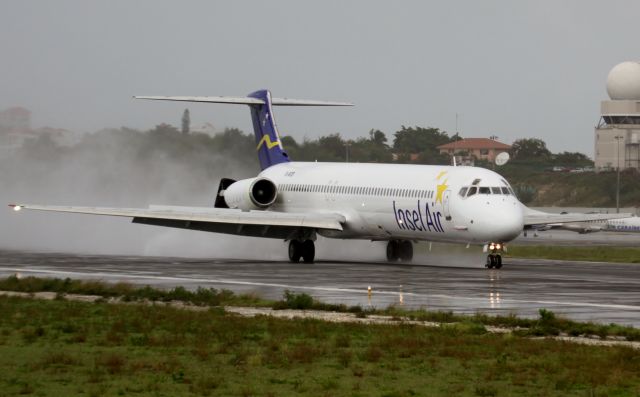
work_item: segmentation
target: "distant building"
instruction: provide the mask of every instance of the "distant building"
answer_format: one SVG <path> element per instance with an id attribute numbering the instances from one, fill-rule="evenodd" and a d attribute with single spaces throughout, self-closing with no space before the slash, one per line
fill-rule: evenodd
<path id="1" fill-rule="evenodd" d="M 30 130 L 30 122 L 31 112 L 25 108 L 19 107 L 13 107 L 0 112 L 0 133 L 19 132 L 25 132 Z"/>
<path id="2" fill-rule="evenodd" d="M 212 136 L 216 134 L 216 130 L 213 124 L 209 122 L 207 122 L 201 125 L 191 126 L 191 133 L 200 133 Z"/>
<path id="3" fill-rule="evenodd" d="M 640 62 L 624 62 L 615 66 L 610 72 L 607 79 L 607 91 L 611 100 L 601 101 L 601 119 L 595 129 L 595 166 L 597 170 L 624 169 L 631 168 L 640 169 Z"/>
<path id="4" fill-rule="evenodd" d="M 48 127 L 39 128 L 35 130 L 31 128 L 31 112 L 25 108 L 19 107 L 13 107 L 0 112 L 0 157 L 8 156 L 18 150 L 26 141 L 36 139 L 44 135 L 48 135 L 56 145 L 63 146 L 72 146 L 78 142 L 78 136 L 74 133 L 68 130 Z"/>
<path id="5" fill-rule="evenodd" d="M 464 139 L 438 146 L 437 147 L 441 154 L 447 154 L 451 156 L 455 154 L 457 159 L 461 159 L 460 164 L 473 165 L 474 159 L 483 160 L 494 162 L 497 155 L 502 152 L 508 152 L 511 148 L 511 146 L 489 138 L 467 138 Z"/>

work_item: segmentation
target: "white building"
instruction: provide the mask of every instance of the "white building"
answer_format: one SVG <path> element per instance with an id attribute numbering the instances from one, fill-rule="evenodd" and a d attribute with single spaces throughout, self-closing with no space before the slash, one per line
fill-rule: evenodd
<path id="1" fill-rule="evenodd" d="M 610 72 L 607 79 L 607 91 L 611 100 L 601 101 L 601 115 L 600 120 L 595 130 L 595 166 L 598 170 L 635 168 L 640 170 L 640 62 L 624 62 L 615 66 Z"/>

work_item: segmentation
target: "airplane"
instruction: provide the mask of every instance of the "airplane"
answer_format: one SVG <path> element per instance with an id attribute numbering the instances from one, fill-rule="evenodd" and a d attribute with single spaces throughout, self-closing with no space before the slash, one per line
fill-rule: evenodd
<path id="1" fill-rule="evenodd" d="M 420 241 L 457 243 L 483 246 L 483 252 L 487 253 L 485 267 L 502 268 L 502 255 L 506 250 L 506 244 L 518 236 L 523 229 L 561 222 L 596 221 L 629 215 L 578 214 L 568 215 L 549 214 L 533 211 L 521 204 L 507 180 L 494 171 L 477 167 L 395 164 L 292 162 L 282 145 L 272 110 L 274 106 L 354 106 L 350 103 L 273 98 L 269 90 L 260 90 L 243 97 L 175 97 L 141 96 L 136 99 L 249 105 L 261 171 L 256 177 L 240 180 L 221 178 L 213 207 L 191 207 L 151 205 L 147 208 L 114 208 L 9 204 L 15 211 L 32 210 L 128 217 L 133 223 L 256 237 L 281 239 L 288 243 L 288 257 L 290 261 L 312 263 L 315 258 L 315 242 L 318 235 L 329 238 L 387 241 L 386 258 L 389 262 L 410 262 L 413 257 L 413 243 Z"/>
<path id="2" fill-rule="evenodd" d="M 622 218 L 602 220 L 587 222 L 559 223 L 545 225 L 534 230 L 534 232 L 552 230 L 564 230 L 576 232 L 580 234 L 585 234 L 603 231 L 608 232 L 617 232 L 636 233 L 640 232 L 640 217 L 634 216 Z M 525 238 L 527 235 L 525 229 Z"/>

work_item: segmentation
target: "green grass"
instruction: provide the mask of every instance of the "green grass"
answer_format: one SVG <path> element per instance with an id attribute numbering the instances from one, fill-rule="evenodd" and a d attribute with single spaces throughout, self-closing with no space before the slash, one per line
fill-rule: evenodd
<path id="1" fill-rule="evenodd" d="M 352 313 L 359 317 L 365 317 L 373 314 L 389 316 L 399 321 L 403 319 L 441 323 L 459 323 L 463 327 L 473 324 L 499 327 L 520 328 L 517 333 L 523 336 L 539 336 L 565 334 L 571 336 L 621 337 L 629 341 L 640 341 L 640 329 L 612 324 L 597 324 L 589 322 L 578 322 L 559 317 L 545 309 L 540 309 L 540 319 L 529 319 L 518 317 L 512 314 L 504 316 L 492 316 L 482 313 L 471 315 L 457 315 L 449 311 L 408 310 L 394 306 L 381 309 L 364 309 L 360 306 L 347 306 L 343 304 L 330 304 L 319 301 L 308 294 L 285 290 L 282 299 L 278 301 L 265 300 L 253 295 L 236 295 L 232 291 L 198 288 L 194 292 L 181 287 L 165 290 L 147 286 L 141 287 L 123 283 L 112 284 L 99 281 L 87 280 L 55 279 L 29 277 L 23 278 L 11 277 L 0 279 L 0 290 L 26 292 L 30 293 L 43 291 L 54 292 L 64 299 L 64 294 L 85 294 L 101 296 L 107 298 L 119 298 L 126 302 L 163 302 L 178 301 L 194 305 L 211 307 L 228 306 L 270 307 L 276 310 L 290 309 L 301 310 L 316 310 Z"/>
<path id="2" fill-rule="evenodd" d="M 158 305 L 139 305 L 73 302 L 62 300 L 45 301 L 0 296 L 0 395 L 79 396 L 147 395 L 160 396 L 200 395 L 277 396 L 301 395 L 324 396 L 412 396 L 416 395 L 477 396 L 588 396 L 595 395 L 626 396 L 640 393 L 640 352 L 625 347 L 593 347 L 549 340 L 540 340 L 508 335 L 487 334 L 481 325 L 472 321 L 438 328 L 427 328 L 403 324 L 383 326 L 332 323 L 313 320 L 285 320 L 268 317 L 244 318 L 226 314 L 223 310 L 191 311 Z"/>
<path id="3" fill-rule="evenodd" d="M 62 294 L 73 294 L 96 295 L 108 298 L 118 297 L 125 301 L 141 301 L 162 302 L 179 301 L 201 306 L 237 305 L 256 306 L 270 306 L 273 302 L 263 300 L 255 295 L 247 294 L 238 295 L 229 290 L 199 287 L 193 292 L 181 286 L 170 289 L 160 289 L 147 286 L 142 287 L 126 283 L 109 283 L 93 280 L 79 280 L 52 278 L 43 278 L 31 277 L 19 278 L 11 276 L 0 280 L 0 290 L 24 292 L 30 293 L 35 292 L 54 292 Z"/>
<path id="4" fill-rule="evenodd" d="M 550 259 L 557 260 L 591 261 L 606 262 L 635 263 L 640 263 L 640 248 L 630 247 L 592 247 L 572 246 L 516 245 L 509 245 L 508 256 L 518 258 Z"/>

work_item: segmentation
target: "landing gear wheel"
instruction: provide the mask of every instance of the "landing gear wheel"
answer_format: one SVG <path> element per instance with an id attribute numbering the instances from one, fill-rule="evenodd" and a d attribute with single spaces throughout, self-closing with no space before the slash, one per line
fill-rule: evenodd
<path id="1" fill-rule="evenodd" d="M 404 240 L 399 243 L 399 256 L 401 261 L 404 262 L 409 262 L 412 260 L 413 256 L 413 246 L 412 242 L 407 240 Z"/>
<path id="2" fill-rule="evenodd" d="M 299 262 L 301 257 L 302 257 L 302 243 L 297 240 L 291 240 L 289 243 L 288 254 L 290 262 L 294 263 L 298 263 Z"/>
<path id="3" fill-rule="evenodd" d="M 312 263 L 314 262 L 315 252 L 315 246 L 313 241 L 311 240 L 307 240 L 302 243 L 301 242 L 302 253 L 302 257 L 305 263 Z"/>
<path id="4" fill-rule="evenodd" d="M 400 245 L 398 241 L 396 240 L 390 240 L 388 243 L 386 252 L 387 260 L 390 262 L 395 262 L 399 259 L 400 255 Z"/>
<path id="5" fill-rule="evenodd" d="M 495 255 L 495 259 L 494 266 L 496 269 L 500 269 L 502 266 L 502 260 L 501 255 L 497 254 L 499 255 Z"/>
<path id="6" fill-rule="evenodd" d="M 486 260 L 486 264 L 485 267 L 492 269 L 494 266 L 494 262 L 493 255 L 488 255 Z"/>

